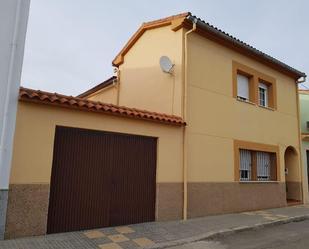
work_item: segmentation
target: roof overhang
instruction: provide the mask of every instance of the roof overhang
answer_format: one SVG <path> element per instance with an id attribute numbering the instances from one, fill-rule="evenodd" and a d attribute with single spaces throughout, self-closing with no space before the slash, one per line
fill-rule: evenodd
<path id="1" fill-rule="evenodd" d="M 264 53 L 240 40 L 221 30 L 200 19 L 188 12 L 180 14 L 161 19 L 150 22 L 144 23 L 130 39 L 125 46 L 115 58 L 112 62 L 113 66 L 119 67 L 124 61 L 124 57 L 125 55 L 135 43 L 143 34 L 147 30 L 157 28 L 164 26 L 171 25 L 171 30 L 176 31 L 182 28 L 191 29 L 193 26 L 193 22 L 197 21 L 197 28 L 196 32 L 201 35 L 211 40 L 229 48 L 238 52 L 270 67 L 294 79 L 296 82 L 299 78 L 306 77 L 306 74 L 298 70 L 293 68 L 282 62 Z"/>
<path id="2" fill-rule="evenodd" d="M 148 30 L 166 26 L 171 25 L 172 25 L 171 30 L 176 31 L 181 28 L 184 21 L 190 14 L 189 12 L 185 12 L 180 14 L 161 19 L 149 22 L 143 23 L 141 26 L 133 35 L 129 40 L 124 47 L 118 54 L 112 62 L 112 65 L 117 67 L 121 65 L 124 61 L 124 56 L 144 33 L 144 32 Z"/>
<path id="3" fill-rule="evenodd" d="M 139 119 L 169 124 L 179 126 L 185 126 L 186 124 L 181 117 L 176 116 L 162 113 L 158 113 L 154 112 L 121 106 L 94 101 L 87 100 L 71 96 L 68 96 L 56 93 L 52 93 L 43 91 L 30 89 L 21 87 L 19 94 L 19 101 L 29 102 L 38 104 L 42 104 L 73 109 L 77 110 L 93 112 L 109 114 L 123 117 Z"/>

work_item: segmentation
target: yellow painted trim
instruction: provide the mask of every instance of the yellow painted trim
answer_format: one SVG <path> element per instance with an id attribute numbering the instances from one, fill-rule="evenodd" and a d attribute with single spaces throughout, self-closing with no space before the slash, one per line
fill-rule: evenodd
<path id="1" fill-rule="evenodd" d="M 249 85 L 250 83 L 249 92 L 249 101 L 259 106 L 258 87 L 260 81 L 268 85 L 269 89 L 268 94 L 268 100 L 269 106 L 265 108 L 267 109 L 276 110 L 277 108 L 277 92 L 276 79 L 272 77 L 254 69 L 235 61 L 232 61 L 232 71 L 233 93 L 233 97 L 237 99 L 237 74 L 241 74 L 247 76 L 250 80 Z"/>

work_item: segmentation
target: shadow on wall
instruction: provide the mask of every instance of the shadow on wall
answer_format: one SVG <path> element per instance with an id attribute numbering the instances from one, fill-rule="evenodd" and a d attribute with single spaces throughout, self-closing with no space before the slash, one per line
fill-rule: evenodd
<path id="1" fill-rule="evenodd" d="M 285 169 L 286 189 L 287 199 L 290 200 L 296 200 L 300 201 L 302 200 L 301 187 L 300 170 L 299 165 L 299 156 L 295 148 L 291 146 L 288 146 L 285 151 L 284 157 L 285 163 Z"/>

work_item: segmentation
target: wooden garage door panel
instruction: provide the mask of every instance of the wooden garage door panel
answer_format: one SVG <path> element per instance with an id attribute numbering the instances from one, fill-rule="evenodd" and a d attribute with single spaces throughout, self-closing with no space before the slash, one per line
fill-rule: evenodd
<path id="1" fill-rule="evenodd" d="M 155 182 L 156 160 L 156 138 L 129 135 L 65 127 L 57 127 L 55 136 L 53 161 L 47 233 L 62 232 L 103 227 L 114 225 L 150 221 L 154 220 L 155 210 Z"/>
<path id="2" fill-rule="evenodd" d="M 152 221 L 155 219 L 155 190 L 156 148 L 156 138 L 151 138 L 126 136 L 118 136 L 116 145 L 117 147 L 116 151 L 127 151 L 126 155 L 122 156 L 115 156 L 115 164 L 118 167 L 113 167 L 112 186 L 110 221 L 111 225 L 119 225 L 143 222 Z"/>

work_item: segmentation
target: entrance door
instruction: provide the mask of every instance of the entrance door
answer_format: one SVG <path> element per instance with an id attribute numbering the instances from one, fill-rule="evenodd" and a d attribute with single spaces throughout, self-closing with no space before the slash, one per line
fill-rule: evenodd
<path id="1" fill-rule="evenodd" d="M 48 218 L 47 233 L 63 232 L 134 223 L 153 221 L 155 216 L 156 162 L 156 138 L 90 130 L 64 127 L 57 127 L 55 136 L 53 161 Z"/>

